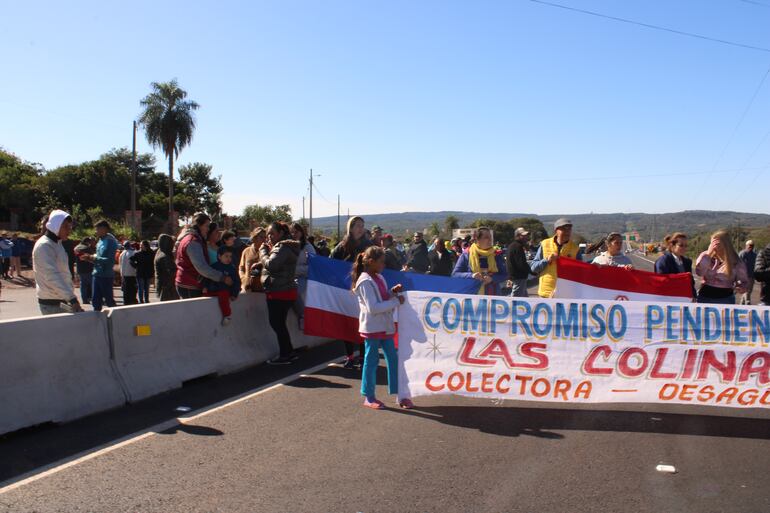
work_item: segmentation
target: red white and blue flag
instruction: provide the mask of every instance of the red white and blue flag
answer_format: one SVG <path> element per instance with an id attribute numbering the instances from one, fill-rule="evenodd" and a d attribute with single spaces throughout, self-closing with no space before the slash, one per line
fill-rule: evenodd
<path id="1" fill-rule="evenodd" d="M 310 256 L 304 316 L 304 332 L 309 335 L 361 343 L 362 339 L 359 334 L 359 306 L 357 298 L 351 291 L 351 263 L 320 257 Z M 478 291 L 478 281 L 473 279 L 444 277 L 386 270 L 382 274 L 389 287 L 401 283 L 406 291 L 426 291 L 465 294 L 473 294 Z"/>
<path id="2" fill-rule="evenodd" d="M 598 266 L 563 257 L 557 260 L 557 282 L 553 297 L 558 298 L 603 300 L 622 300 L 656 302 L 690 302 L 692 297 L 692 276 L 688 273 L 662 275 L 639 270 L 627 270 L 620 267 Z"/>

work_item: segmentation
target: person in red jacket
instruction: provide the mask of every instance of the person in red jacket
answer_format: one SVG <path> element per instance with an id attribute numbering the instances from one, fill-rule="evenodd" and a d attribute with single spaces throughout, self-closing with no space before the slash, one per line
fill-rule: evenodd
<path id="1" fill-rule="evenodd" d="M 202 279 L 206 278 L 214 282 L 221 282 L 230 287 L 233 283 L 233 279 L 226 274 L 211 267 L 207 249 L 206 240 L 211 220 L 209 216 L 199 212 L 193 216 L 193 226 L 180 236 L 176 257 L 177 270 L 175 280 L 177 291 L 181 299 L 197 298 L 203 295 Z"/>

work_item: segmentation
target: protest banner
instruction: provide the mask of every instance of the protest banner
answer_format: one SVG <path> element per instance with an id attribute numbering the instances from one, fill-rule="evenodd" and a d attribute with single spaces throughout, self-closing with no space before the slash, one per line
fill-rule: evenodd
<path id="1" fill-rule="evenodd" d="M 402 397 L 453 394 L 487 398 L 574 403 L 675 403 L 747 408 L 766 408 L 770 403 L 770 309 L 763 307 L 697 304 L 496 297 L 409 291 L 406 303 L 399 308 L 399 386 Z"/>

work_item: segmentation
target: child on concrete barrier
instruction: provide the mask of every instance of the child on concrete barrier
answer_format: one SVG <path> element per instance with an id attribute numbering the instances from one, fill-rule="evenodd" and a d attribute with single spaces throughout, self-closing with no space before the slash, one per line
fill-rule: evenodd
<path id="1" fill-rule="evenodd" d="M 362 375 L 361 393 L 365 398 L 363 406 L 374 409 L 382 409 L 386 406 L 375 397 L 376 375 L 379 362 L 379 349 L 381 346 L 385 355 L 388 372 L 388 386 L 390 394 L 398 394 L 398 359 L 394 341 L 395 330 L 394 313 L 395 309 L 404 302 L 404 298 L 399 294 L 402 290 L 400 283 L 388 290 L 385 280 L 381 274 L 385 267 L 385 254 L 383 248 L 376 246 L 371 246 L 358 254 L 354 262 L 352 276 L 353 291 L 357 297 L 360 306 L 359 331 L 365 342 L 365 351 Z M 401 408 L 410 409 L 415 407 L 409 398 L 401 398 L 398 403 Z"/>
<path id="2" fill-rule="evenodd" d="M 232 314 L 230 302 L 236 300 L 241 288 L 240 278 L 235 266 L 232 262 L 234 249 L 232 247 L 226 246 L 220 246 L 217 251 L 217 261 L 211 267 L 223 273 L 231 278 L 233 283 L 229 287 L 223 282 L 215 282 L 208 279 L 204 279 L 204 288 L 203 292 L 205 296 L 218 298 L 219 306 L 223 316 L 222 325 L 225 326 L 231 322 L 231 314 Z"/>

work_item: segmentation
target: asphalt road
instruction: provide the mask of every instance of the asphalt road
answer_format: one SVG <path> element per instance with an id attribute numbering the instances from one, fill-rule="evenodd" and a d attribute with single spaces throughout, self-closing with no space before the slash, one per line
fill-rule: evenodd
<path id="1" fill-rule="evenodd" d="M 333 343 L 304 354 L 300 364 L 320 370 L 252 396 L 242 394 L 301 370 L 261 366 L 238 375 L 197 382 L 184 389 L 139 404 L 64 425 L 32 429 L 0 439 L 0 476 L 8 480 L 0 491 L 0 512 L 174 512 L 207 511 L 238 512 L 347 512 L 436 511 L 447 512 L 544 511 L 626 511 L 757 512 L 770 510 L 770 497 L 765 474 L 770 453 L 770 421 L 766 412 L 751 412 L 752 419 L 739 412 L 669 407 L 665 413 L 655 413 L 655 408 L 637 406 L 637 412 L 622 411 L 622 404 L 598 409 L 556 409 L 530 403 L 449 397 L 416 400 L 418 409 L 375 411 L 360 407 L 358 374 L 323 362 L 341 354 L 341 347 Z M 199 416 L 192 412 L 177 418 L 176 407 L 205 408 L 233 395 L 241 399 Z M 657 473 L 657 464 L 675 465 L 677 474 Z M 31 482 L 13 482 L 31 471 Z M 742 418 L 713 416 L 738 413 Z M 54 462 L 71 459 L 63 468 Z"/>
<path id="2" fill-rule="evenodd" d="M 755 512 L 770 511 L 770 494 L 765 473 L 770 452 L 770 414 L 765 410 L 740 411 L 678 406 L 613 405 L 552 408 L 542 404 L 453 397 L 417 398 L 417 410 L 371 411 L 360 406 L 359 374 L 332 364 L 342 356 L 342 344 L 331 344 L 306 352 L 295 367 L 262 366 L 234 375 L 194 382 L 182 389 L 136 404 L 60 426 L 42 426 L 0 438 L 0 512 L 433 512 L 491 512 L 510 511 L 577 512 L 608 511 Z M 674 465 L 676 474 L 655 471 L 658 464 Z M 386 398 L 385 375 L 381 367 L 379 397 Z M 180 414 L 180 405 L 194 410 Z"/>

